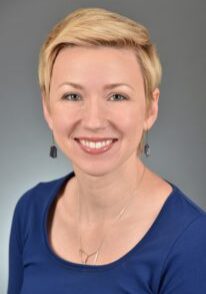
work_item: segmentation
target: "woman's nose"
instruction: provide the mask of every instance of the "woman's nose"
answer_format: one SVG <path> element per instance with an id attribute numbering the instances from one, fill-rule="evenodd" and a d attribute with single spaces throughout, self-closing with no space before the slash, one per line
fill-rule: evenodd
<path id="1" fill-rule="evenodd" d="M 107 121 L 106 117 L 106 113 L 105 108 L 102 102 L 103 101 L 98 101 L 99 99 L 99 97 L 97 97 L 98 99 L 89 100 L 85 105 L 83 112 L 83 121 L 84 127 L 90 128 L 91 129 L 102 128 L 106 126 L 106 121 Z"/>

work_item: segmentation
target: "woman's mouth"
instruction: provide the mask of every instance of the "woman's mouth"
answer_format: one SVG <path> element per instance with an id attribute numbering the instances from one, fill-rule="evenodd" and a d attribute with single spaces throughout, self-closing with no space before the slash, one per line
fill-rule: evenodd
<path id="1" fill-rule="evenodd" d="M 118 139 L 112 139 L 96 140 L 91 140 L 81 139 L 75 138 L 75 140 L 79 145 L 84 152 L 91 154 L 100 154 L 105 152 L 111 149 L 112 147 Z"/>

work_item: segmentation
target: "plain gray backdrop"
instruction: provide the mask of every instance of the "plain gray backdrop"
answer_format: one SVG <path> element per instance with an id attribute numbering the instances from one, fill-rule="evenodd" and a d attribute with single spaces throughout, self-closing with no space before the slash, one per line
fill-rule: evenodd
<path id="1" fill-rule="evenodd" d="M 205 155 L 206 143 L 206 97 L 205 93 L 206 79 L 206 0 L 172 0 L 103 1 L 25 0 L 11 1 L 1 0 L 0 7 L 0 141 L 0 167 L 1 191 L 0 222 L 1 226 L 0 277 L 0 294 L 6 293 L 8 274 L 8 244 L 11 221 L 15 204 L 24 192 L 38 182 L 50 180 L 60 177 L 71 171 L 70 161 L 58 150 L 58 159 L 54 160 L 49 157 L 49 147 L 52 139 L 50 131 L 43 117 L 40 94 L 37 77 L 38 58 L 40 46 L 53 26 L 62 18 L 75 9 L 82 7 L 102 7 L 125 15 L 141 23 L 149 28 L 153 42 L 157 45 L 163 68 L 163 80 L 160 88 L 161 92 L 159 103 L 159 117 L 149 134 L 149 141 L 151 148 L 151 158 L 143 160 L 146 164 L 158 174 L 175 183 L 192 199 L 201 207 L 206 208 L 205 188 L 206 174 L 206 159 Z"/>

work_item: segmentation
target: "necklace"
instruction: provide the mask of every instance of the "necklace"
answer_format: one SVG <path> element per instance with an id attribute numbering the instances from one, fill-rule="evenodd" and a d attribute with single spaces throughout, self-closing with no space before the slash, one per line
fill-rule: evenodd
<path id="1" fill-rule="evenodd" d="M 96 264 L 98 256 L 99 256 L 99 252 L 105 240 L 106 234 L 104 234 L 103 238 L 99 246 L 95 251 L 88 254 L 82 247 L 81 232 L 81 226 L 79 225 L 79 229 L 80 245 L 79 252 L 81 260 L 81 261 L 83 264 L 87 264 L 89 257 L 93 256 L 94 254 L 94 265 Z M 112 224 L 116 223 L 123 215 L 131 202 L 135 196 L 136 195 L 133 195 L 138 189 L 143 179 L 145 171 L 145 167 L 144 165 L 142 175 L 139 181 L 138 188 L 135 188 L 135 189 L 132 194 L 132 196 L 125 207 L 122 208 L 120 212 L 117 216 Z M 79 209 L 79 223 L 80 225 L 80 198 L 78 193 Z M 109 226 L 112 227 L 112 225 Z"/>

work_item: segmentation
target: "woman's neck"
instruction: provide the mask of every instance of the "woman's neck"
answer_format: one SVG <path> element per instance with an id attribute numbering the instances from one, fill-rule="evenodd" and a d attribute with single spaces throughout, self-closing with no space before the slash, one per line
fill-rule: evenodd
<path id="1" fill-rule="evenodd" d="M 125 212 L 125 215 L 129 216 L 129 212 L 132 206 L 133 200 L 136 196 L 141 194 L 144 178 L 143 173 L 145 174 L 146 169 L 142 161 L 138 159 L 132 163 L 131 162 L 123 167 L 119 170 L 117 169 L 112 173 L 102 176 L 88 175 L 76 168 L 74 168 L 75 176 L 73 183 L 73 194 L 66 191 L 64 200 L 66 207 L 73 207 L 73 214 L 80 218 L 81 224 L 87 226 L 96 226 L 103 223 L 112 223 L 124 207 L 128 205 L 128 207 Z"/>

